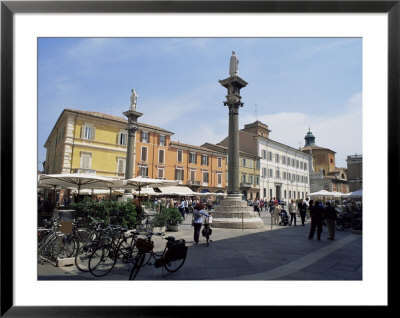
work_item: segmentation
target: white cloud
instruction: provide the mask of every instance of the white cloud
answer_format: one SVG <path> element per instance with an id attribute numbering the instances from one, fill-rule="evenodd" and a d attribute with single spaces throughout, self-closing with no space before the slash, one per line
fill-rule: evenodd
<path id="1" fill-rule="evenodd" d="M 271 131 L 270 136 L 271 139 L 295 148 L 303 147 L 305 142 L 304 138 L 309 128 L 316 138 L 316 145 L 330 149 L 336 152 L 336 167 L 346 167 L 347 165 L 345 160 L 348 155 L 358 154 L 362 154 L 362 92 L 352 95 L 348 100 L 344 112 L 333 116 L 316 116 L 312 114 L 297 112 L 285 112 L 268 115 L 258 115 L 256 119 L 266 124 Z M 244 125 L 256 121 L 255 116 L 249 115 L 245 115 L 240 118 L 240 130 Z"/>

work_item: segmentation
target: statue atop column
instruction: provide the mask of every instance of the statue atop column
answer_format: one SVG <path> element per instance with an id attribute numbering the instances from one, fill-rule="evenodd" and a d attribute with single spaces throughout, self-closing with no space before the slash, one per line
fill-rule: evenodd
<path id="1" fill-rule="evenodd" d="M 138 95 L 135 89 L 132 89 L 132 93 L 130 99 L 131 103 L 130 108 L 132 110 L 136 110 L 136 107 Z"/>
<path id="2" fill-rule="evenodd" d="M 230 59 L 230 62 L 229 73 L 231 77 L 233 76 L 237 76 L 238 74 L 238 68 L 239 60 L 235 53 L 235 51 L 232 51 L 232 55 Z"/>

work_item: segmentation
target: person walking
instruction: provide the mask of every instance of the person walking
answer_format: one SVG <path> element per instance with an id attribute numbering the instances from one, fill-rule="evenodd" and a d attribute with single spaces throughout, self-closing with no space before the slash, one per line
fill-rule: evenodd
<path id="1" fill-rule="evenodd" d="M 299 200 L 298 207 L 298 208 L 301 220 L 303 227 L 305 224 L 305 220 L 307 208 L 308 207 L 306 203 L 305 203 L 304 200 L 300 201 Z"/>
<path id="2" fill-rule="evenodd" d="M 323 215 L 323 209 L 320 204 L 319 201 L 315 201 L 315 205 L 312 200 L 310 200 L 310 208 L 311 222 L 311 226 L 308 239 L 313 239 L 315 231 L 316 229 L 317 231 L 317 239 L 320 240 L 321 235 L 322 231 Z"/>
<path id="3" fill-rule="evenodd" d="M 328 200 L 324 209 L 324 217 L 325 223 L 328 229 L 329 237 L 326 239 L 333 240 L 334 240 L 335 234 L 335 221 L 337 217 L 337 214 L 335 209 Z"/>
<path id="4" fill-rule="evenodd" d="M 298 207 L 295 202 L 293 198 L 290 203 L 288 209 L 289 209 L 289 213 L 291 217 L 290 220 L 290 224 L 291 226 L 294 219 L 294 226 L 296 226 L 296 216 L 298 209 Z"/>
<path id="5" fill-rule="evenodd" d="M 184 200 L 184 213 L 185 215 L 189 213 L 189 204 L 187 199 L 185 197 Z M 186 215 L 184 218 L 186 219 Z"/>
<path id="6" fill-rule="evenodd" d="M 179 210 L 179 211 L 181 214 L 183 219 L 185 219 L 185 204 L 184 199 L 181 199 L 180 203 L 178 200 L 177 202 L 177 206 Z"/>
<path id="7" fill-rule="evenodd" d="M 272 211 L 274 208 L 275 204 L 273 199 L 271 198 L 269 202 L 269 211 L 272 215 Z"/>
<path id="8" fill-rule="evenodd" d="M 192 224 L 194 228 L 194 240 L 195 244 L 198 244 L 200 232 L 202 225 L 202 215 L 207 216 L 208 218 L 209 215 L 205 212 L 203 203 L 197 203 L 194 208 L 194 210 L 192 216 Z"/>
<path id="9" fill-rule="evenodd" d="M 280 213 L 282 209 L 280 205 L 276 202 L 275 201 L 274 207 L 272 211 L 273 219 L 273 224 L 275 225 L 279 225 L 279 219 Z"/>
<path id="10" fill-rule="evenodd" d="M 207 207 L 208 211 L 211 211 L 212 207 L 212 201 L 210 197 L 207 199 Z"/>
<path id="11" fill-rule="evenodd" d="M 258 212 L 259 216 L 260 216 L 260 211 L 259 207 L 260 201 L 259 202 L 258 198 L 256 198 L 253 203 L 254 208 L 254 212 Z"/>

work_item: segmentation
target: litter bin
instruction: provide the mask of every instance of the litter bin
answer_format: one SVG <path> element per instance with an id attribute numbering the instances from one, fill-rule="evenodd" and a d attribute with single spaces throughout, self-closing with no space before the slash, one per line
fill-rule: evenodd
<path id="1" fill-rule="evenodd" d="M 67 234 L 71 234 L 72 230 L 72 226 L 73 220 L 75 217 L 75 210 L 58 210 L 58 217 L 62 218 L 61 219 L 59 224 L 61 225 L 60 230 L 63 233 Z"/>

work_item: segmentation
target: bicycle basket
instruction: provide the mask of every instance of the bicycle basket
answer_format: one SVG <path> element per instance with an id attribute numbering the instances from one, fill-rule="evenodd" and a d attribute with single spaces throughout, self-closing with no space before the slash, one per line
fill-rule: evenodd
<path id="1" fill-rule="evenodd" d="M 165 261 L 167 262 L 185 258 L 186 256 L 188 247 L 185 245 L 185 241 L 184 239 L 180 239 L 173 242 L 172 243 L 169 247 L 165 256 Z"/>
<path id="2" fill-rule="evenodd" d="M 154 242 L 153 241 L 149 241 L 145 239 L 139 238 L 137 238 L 136 241 L 136 246 L 139 250 L 139 251 L 144 253 L 148 253 L 152 250 L 154 246 Z"/>

